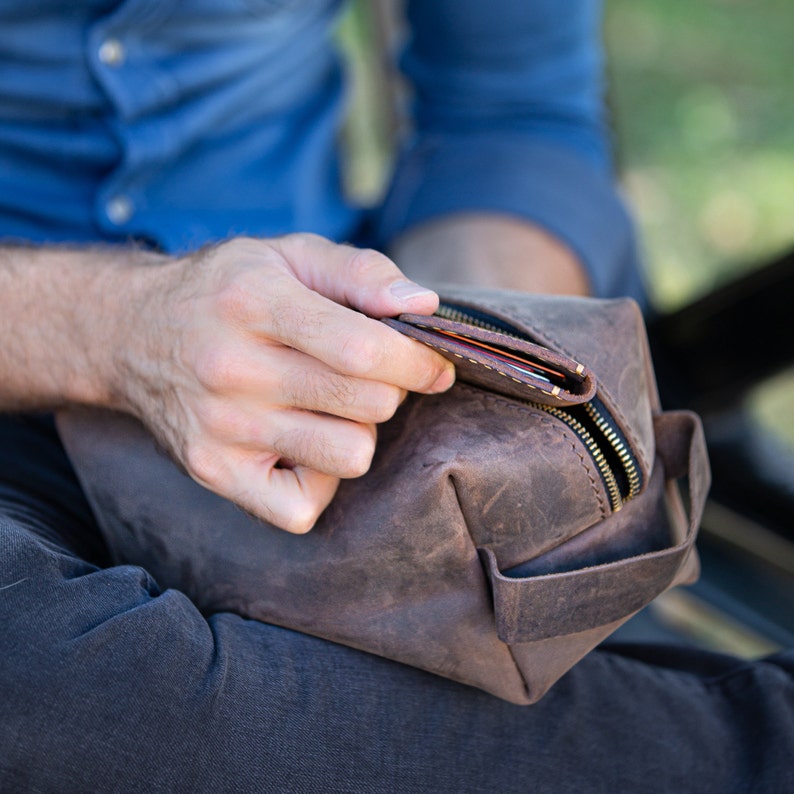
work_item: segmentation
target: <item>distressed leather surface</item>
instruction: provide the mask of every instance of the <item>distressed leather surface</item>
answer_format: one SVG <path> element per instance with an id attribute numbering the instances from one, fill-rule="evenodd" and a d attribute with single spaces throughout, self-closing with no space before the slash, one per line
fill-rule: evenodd
<path id="1" fill-rule="evenodd" d="M 483 309 L 520 328 L 540 343 L 582 363 L 595 374 L 598 385 L 598 395 L 613 413 L 642 463 L 644 476 L 648 474 L 654 458 L 654 439 L 650 408 L 658 411 L 658 398 L 648 351 L 647 338 L 642 317 L 636 303 L 630 299 L 605 300 L 567 296 L 533 295 L 494 289 L 479 289 L 475 291 L 461 287 L 442 286 L 442 299 Z"/>
<path id="2" fill-rule="evenodd" d="M 584 446 L 567 426 L 545 413 L 505 396 L 458 382 L 446 395 L 409 397 L 393 419 L 380 427 L 378 448 L 369 474 L 345 482 L 311 534 L 295 537 L 251 518 L 182 474 L 157 448 L 142 426 L 129 417 L 97 410 L 73 409 L 58 416 L 59 430 L 117 562 L 143 564 L 163 586 L 181 588 L 206 613 L 229 610 L 380 654 L 484 689 L 515 703 L 533 703 L 578 659 L 662 590 L 697 573 L 692 543 L 708 479 L 699 424 L 691 414 L 652 416 L 654 392 L 635 311 L 628 303 L 507 294 L 460 292 L 456 298 L 484 302 L 514 323 L 525 323 L 539 340 L 581 361 L 595 371 L 601 400 L 619 403 L 625 434 L 641 445 L 649 474 L 644 492 L 613 515 L 600 479 Z M 694 511 L 687 520 L 671 479 L 689 472 Z M 561 325 L 564 314 L 577 330 L 569 332 Z M 592 335 L 609 332 L 601 344 Z"/>

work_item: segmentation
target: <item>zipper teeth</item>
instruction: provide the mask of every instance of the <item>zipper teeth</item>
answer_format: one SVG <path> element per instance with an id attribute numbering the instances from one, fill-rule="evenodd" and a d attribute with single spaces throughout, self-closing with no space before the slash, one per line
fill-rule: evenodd
<path id="1" fill-rule="evenodd" d="M 524 341 L 522 337 L 517 334 L 506 331 L 501 327 L 486 322 L 461 310 L 452 308 L 445 304 L 441 304 L 435 313 L 435 315 L 454 322 L 459 322 L 497 333 L 519 340 Z"/>
<path id="2" fill-rule="evenodd" d="M 563 410 L 555 407 L 539 403 L 532 402 L 528 404 L 536 408 L 552 415 L 561 420 L 573 430 L 585 446 L 596 464 L 603 479 L 607 490 L 613 512 L 619 511 L 623 504 L 623 499 L 614 473 L 605 457 L 603 452 L 584 425 L 575 418 Z"/>
<path id="3" fill-rule="evenodd" d="M 585 445 L 597 466 L 605 483 L 613 511 L 619 511 L 623 504 L 636 496 L 639 492 L 641 484 L 640 474 L 636 462 L 624 443 L 609 423 L 592 403 L 584 403 L 583 408 L 614 451 L 620 461 L 625 473 L 629 492 L 623 498 L 616 477 L 603 452 L 587 428 L 574 417 L 560 408 L 530 401 L 525 401 L 534 407 L 558 418 L 571 428 L 579 437 Z M 448 320 L 465 323 L 517 339 L 523 339 L 517 334 L 507 332 L 502 328 L 486 322 L 461 310 L 452 308 L 442 303 L 435 314 Z"/>
<path id="4" fill-rule="evenodd" d="M 634 498 L 640 492 L 641 479 L 638 467 L 635 460 L 623 441 L 608 422 L 595 407 L 592 403 L 585 403 L 584 408 L 588 415 L 607 440 L 619 459 L 626 475 L 628 487 L 628 493 L 623 501 L 626 502 Z"/>

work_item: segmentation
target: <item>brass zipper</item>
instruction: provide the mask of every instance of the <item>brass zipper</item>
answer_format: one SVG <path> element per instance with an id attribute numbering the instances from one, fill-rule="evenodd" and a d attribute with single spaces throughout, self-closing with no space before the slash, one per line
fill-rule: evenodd
<path id="1" fill-rule="evenodd" d="M 567 425 L 577 436 L 588 451 L 599 472 L 608 495 L 612 511 L 618 512 L 623 505 L 638 494 L 642 486 L 642 477 L 637 461 L 606 410 L 597 400 L 575 406 L 561 407 L 525 400 L 525 404 L 555 417 Z M 535 342 L 521 331 L 498 319 L 479 311 L 442 302 L 436 314 L 445 319 L 471 325 L 526 341 Z M 616 461 L 619 467 L 616 474 Z"/>
<path id="2" fill-rule="evenodd" d="M 628 449 L 626 443 L 618 434 L 610 423 L 598 410 L 593 403 L 589 402 L 582 405 L 595 425 L 606 439 L 621 464 L 626 477 L 627 489 L 622 501 L 626 502 L 638 495 L 642 484 L 641 474 L 635 458 Z"/>
<path id="3" fill-rule="evenodd" d="M 500 321 L 495 325 L 496 318 L 483 319 L 488 315 L 479 312 L 475 314 L 473 310 L 468 310 L 446 303 L 441 303 L 435 315 L 444 319 L 470 325 L 493 332 L 502 334 L 519 340 L 528 341 L 526 336 L 507 324 Z"/>
<path id="4" fill-rule="evenodd" d="M 564 422 L 578 437 L 590 454 L 600 473 L 609 497 L 611 507 L 613 512 L 619 511 L 623 505 L 624 501 L 616 476 L 603 451 L 586 427 L 568 412 L 564 409 L 530 401 L 525 401 L 532 407 L 550 414 Z"/>

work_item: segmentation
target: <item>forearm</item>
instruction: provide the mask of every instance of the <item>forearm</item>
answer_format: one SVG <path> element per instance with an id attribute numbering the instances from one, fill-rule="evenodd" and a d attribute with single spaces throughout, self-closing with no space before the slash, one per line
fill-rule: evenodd
<path id="1" fill-rule="evenodd" d="M 163 256 L 131 248 L 102 248 L 2 246 L 0 253 L 0 410 L 27 410 L 58 407 L 68 403 L 80 403 L 124 408 L 118 386 L 117 350 L 131 345 L 130 317 L 157 277 L 156 268 L 149 267 L 165 260 Z"/>
<path id="2" fill-rule="evenodd" d="M 582 263 L 566 245 L 539 227 L 512 217 L 478 213 L 465 214 L 461 213 L 434 220 L 411 229 L 395 242 L 393 254 L 396 262 L 407 275 L 427 283 L 441 283 L 446 282 L 508 288 L 537 293 L 589 294 L 590 286 Z"/>

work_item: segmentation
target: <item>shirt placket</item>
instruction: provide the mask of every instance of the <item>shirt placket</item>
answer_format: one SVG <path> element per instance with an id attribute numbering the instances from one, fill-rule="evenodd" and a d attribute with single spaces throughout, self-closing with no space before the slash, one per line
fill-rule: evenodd
<path id="1" fill-rule="evenodd" d="M 148 108 L 155 104 L 166 79 L 145 47 L 145 33 L 161 23 L 170 4 L 159 0 L 126 0 L 111 13 L 93 24 L 86 39 L 87 62 L 110 107 L 109 126 L 119 145 L 121 153 L 119 163 L 102 182 L 95 197 L 94 218 L 99 227 L 109 234 L 127 236 L 134 234 L 135 217 L 145 200 L 142 183 L 135 171 L 146 158 L 145 139 L 137 132 Z"/>

